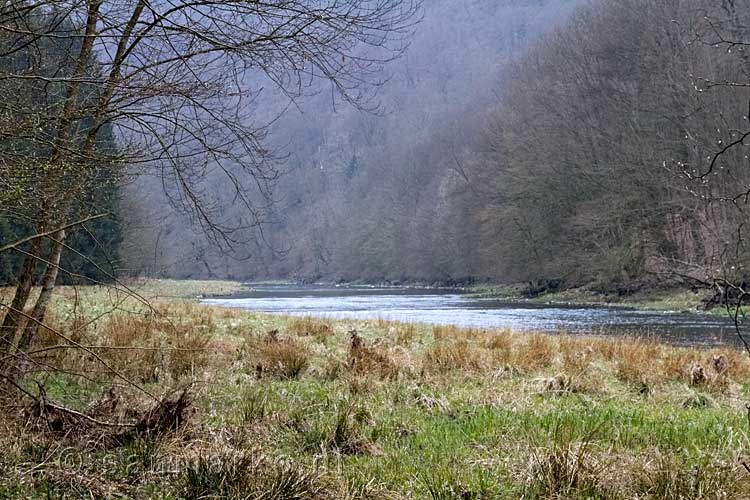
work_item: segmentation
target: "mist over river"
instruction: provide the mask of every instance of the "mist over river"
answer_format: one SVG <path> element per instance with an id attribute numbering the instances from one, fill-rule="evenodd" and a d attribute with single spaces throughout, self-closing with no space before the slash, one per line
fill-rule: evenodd
<path id="1" fill-rule="evenodd" d="M 635 335 L 651 337 L 671 343 L 687 345 L 706 345 L 739 344 L 733 323 L 728 319 L 710 315 L 676 312 L 666 312 L 617 307 L 564 305 L 477 298 L 448 289 L 353 287 L 287 285 L 250 285 L 253 289 L 235 295 L 201 300 L 204 304 L 277 314 L 328 318 L 379 319 L 484 328 L 508 328 L 524 331 L 567 332 L 575 334 L 614 335 Z"/>

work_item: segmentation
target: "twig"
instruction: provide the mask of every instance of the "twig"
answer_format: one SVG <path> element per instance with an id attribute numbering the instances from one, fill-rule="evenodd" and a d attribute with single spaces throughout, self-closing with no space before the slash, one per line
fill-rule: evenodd
<path id="1" fill-rule="evenodd" d="M 9 250 L 13 249 L 25 243 L 33 240 L 50 236 L 59 231 L 68 229 L 87 222 L 107 216 L 107 212 L 102 214 L 94 215 L 58 228 L 29 236 L 0 247 L 0 253 Z"/>
<path id="2" fill-rule="evenodd" d="M 40 326 L 45 329 L 74 346 L 86 352 L 92 356 L 113 374 L 118 378 L 152 398 L 155 401 L 160 401 L 159 399 L 146 389 L 126 377 L 113 367 L 108 364 L 102 357 L 92 350 L 70 338 L 57 330 L 29 315 L 22 311 L 18 310 L 6 305 L 6 308 L 19 314 L 28 320 L 36 323 Z"/>
<path id="3" fill-rule="evenodd" d="M 134 427 L 137 425 L 133 423 L 116 423 L 100 421 L 83 413 L 55 404 L 44 398 L 43 403 L 44 407 L 49 408 L 69 414 L 86 420 L 99 426 L 116 427 Z"/>

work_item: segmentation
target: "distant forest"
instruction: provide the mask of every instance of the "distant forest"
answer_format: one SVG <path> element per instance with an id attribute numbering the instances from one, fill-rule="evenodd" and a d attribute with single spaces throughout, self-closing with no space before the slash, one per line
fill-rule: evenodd
<path id="1" fill-rule="evenodd" d="M 447 283 L 528 281 L 626 292 L 668 283 L 700 281 L 720 267 L 744 277 L 743 190 L 750 182 L 745 137 L 748 124 L 750 3 L 739 0 L 430 0 L 406 55 L 392 64 L 369 113 L 338 105 L 331 89 L 324 87 L 291 103 L 284 95 L 260 92 L 257 105 L 259 122 L 269 123 L 265 141 L 276 156 L 281 173 L 273 182 L 272 198 L 257 205 L 257 225 L 238 227 L 219 242 L 207 238 L 162 190 L 163 186 L 146 179 L 123 186 L 120 207 L 124 240 L 120 249 L 122 273 L 193 278 L 210 278 Z M 225 185 L 208 177 L 203 190 L 228 223 L 239 216 Z"/>

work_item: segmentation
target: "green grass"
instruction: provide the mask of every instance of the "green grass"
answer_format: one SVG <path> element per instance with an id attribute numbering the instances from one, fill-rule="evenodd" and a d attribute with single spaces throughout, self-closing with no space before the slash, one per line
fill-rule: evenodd
<path id="1" fill-rule="evenodd" d="M 136 440 L 120 445 L 104 444 L 105 428 L 59 434 L 33 424 L 16 401 L 5 401 L 0 426 L 0 498 L 394 498 L 715 499 L 747 499 L 750 476 L 739 463 L 750 454 L 747 413 L 743 405 L 750 395 L 750 359 L 742 352 L 677 348 L 636 340 L 611 340 L 550 336 L 373 321 L 302 319 L 210 308 L 166 297 L 188 297 L 225 287 L 221 284 L 159 282 L 141 284 L 153 301 L 149 309 L 132 297 L 113 302 L 111 293 L 95 287 L 80 289 L 76 305 L 70 289 L 61 289 L 50 322 L 66 333 L 75 329 L 75 318 L 111 311 L 79 332 L 91 345 L 106 344 L 114 334 L 124 345 L 152 345 L 166 349 L 157 356 L 120 352 L 107 360 L 139 380 L 143 388 L 157 395 L 190 384 L 193 400 L 188 420 L 179 433 Z M 53 400 L 85 413 L 110 388 L 121 398 L 120 407 L 96 416 L 102 420 L 122 422 L 150 404 L 149 398 L 105 371 L 91 372 L 96 365 L 88 356 L 64 351 L 45 361 L 88 376 L 40 373 L 28 378 L 28 390 L 35 392 L 39 381 Z M 706 367 L 708 381 L 692 386 L 685 372 L 696 361 Z M 728 374 L 714 374 L 709 366 L 713 355 L 725 355 L 730 365 Z M 189 345 L 203 335 L 209 355 L 171 350 Z M 291 376 L 279 364 L 304 355 L 304 365 Z M 349 345 L 353 328 L 365 344 L 354 354 Z M 46 346 L 60 340 L 45 337 Z"/>

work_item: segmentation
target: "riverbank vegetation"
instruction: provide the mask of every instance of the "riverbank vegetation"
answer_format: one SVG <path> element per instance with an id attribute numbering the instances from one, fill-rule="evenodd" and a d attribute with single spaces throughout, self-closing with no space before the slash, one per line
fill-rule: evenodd
<path id="1" fill-rule="evenodd" d="M 373 321 L 334 320 L 276 316 L 201 306 L 184 300 L 154 299 L 149 307 L 132 295 L 114 294 L 106 287 L 59 288 L 47 323 L 53 328 L 37 335 L 31 350 L 35 361 L 24 381 L 22 398 L 2 400 L 0 496 L 32 498 L 66 497 L 191 498 L 644 498 L 741 499 L 750 487 L 750 474 L 743 465 L 750 457 L 745 402 L 750 395 L 750 358 L 740 350 L 672 347 L 646 339 L 550 335 Z M 193 283 L 179 292 L 151 282 L 138 294 L 165 297 L 194 294 Z"/>
<path id="2" fill-rule="evenodd" d="M 699 288 L 687 288 L 683 287 L 656 289 L 648 289 L 628 294 L 609 293 L 593 290 L 589 287 L 567 288 L 560 290 L 532 293 L 528 284 L 504 285 L 496 285 L 485 284 L 465 287 L 468 296 L 479 298 L 491 298 L 535 303 L 571 305 L 614 306 L 634 307 L 633 308 L 670 312 L 708 313 L 720 315 L 728 314 L 725 307 L 710 301 L 716 295 L 712 291 Z"/>

